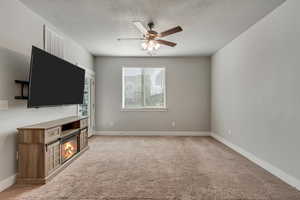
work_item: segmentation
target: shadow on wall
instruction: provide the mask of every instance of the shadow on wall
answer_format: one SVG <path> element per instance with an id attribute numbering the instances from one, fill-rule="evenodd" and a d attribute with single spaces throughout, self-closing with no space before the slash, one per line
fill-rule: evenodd
<path id="1" fill-rule="evenodd" d="M 9 106 L 10 108 L 18 106 L 22 106 L 22 107 L 28 102 L 20 100 L 15 100 L 14 97 L 20 94 L 20 85 L 17 84 L 13 81 L 18 80 L 28 80 L 29 72 L 30 57 L 26 57 L 26 56 L 21 54 L 2 47 L 0 47 L 0 101 L 7 101 L 9 102 Z"/>
<path id="2" fill-rule="evenodd" d="M 25 101 L 15 100 L 14 97 L 19 94 L 20 90 L 19 85 L 15 84 L 14 80 L 28 80 L 30 58 L 18 53 L 5 48 L 0 47 L 0 101 L 8 102 L 8 106 L 9 110 L 4 108 L 0 108 L 0 139 L 1 165 L 0 180 L 8 176 L 7 172 L 11 172 L 10 175 L 16 170 L 16 166 L 6 165 L 2 164 L 2 162 L 15 163 L 16 139 L 17 131 L 7 132 L 6 130 L 10 125 L 7 121 L 19 121 L 17 120 L 13 120 L 13 115 L 16 109 L 20 107 L 25 107 L 27 102 Z"/>

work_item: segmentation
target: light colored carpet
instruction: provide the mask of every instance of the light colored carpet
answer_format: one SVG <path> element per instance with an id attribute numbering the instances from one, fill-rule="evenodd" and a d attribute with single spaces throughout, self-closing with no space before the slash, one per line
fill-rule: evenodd
<path id="1" fill-rule="evenodd" d="M 0 194 L 0 199 L 33 200 L 137 200 L 300 200 L 300 192 L 284 183 L 264 170 L 210 137 L 106 137 L 94 137 L 90 142 L 90 149 L 71 165 L 46 185 L 34 187 L 15 186 Z"/>

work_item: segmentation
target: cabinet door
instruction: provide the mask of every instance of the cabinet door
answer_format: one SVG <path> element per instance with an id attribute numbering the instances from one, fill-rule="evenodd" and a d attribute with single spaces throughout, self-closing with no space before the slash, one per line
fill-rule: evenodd
<path id="1" fill-rule="evenodd" d="M 45 153 L 46 157 L 46 175 L 49 175 L 50 173 L 53 169 L 52 155 L 53 155 L 51 146 L 47 146 L 49 147 L 46 147 L 46 155 Z"/>
<path id="2" fill-rule="evenodd" d="M 60 154 L 61 150 L 60 152 L 60 143 L 58 142 L 53 146 L 53 150 L 54 156 L 53 154 L 54 160 L 53 158 L 54 162 L 54 169 L 58 168 L 59 167 L 61 162 L 60 161 L 60 156 L 61 158 Z"/>
<path id="3" fill-rule="evenodd" d="M 87 128 L 85 134 L 84 132 L 85 142 L 85 147 L 88 146 L 88 133 Z"/>
<path id="4" fill-rule="evenodd" d="M 46 151 L 46 174 L 48 175 L 52 173 L 56 168 L 60 166 L 60 144 L 59 142 L 55 142 L 55 143 L 48 145 L 47 144 Z"/>
<path id="5" fill-rule="evenodd" d="M 87 140 L 88 142 L 88 134 L 87 129 L 83 129 L 82 131 L 81 129 L 80 136 L 80 150 L 84 149 L 87 145 L 88 144 Z"/>
<path id="6" fill-rule="evenodd" d="M 81 151 L 84 147 L 84 141 L 83 134 L 81 131 L 80 136 L 80 149 Z"/>

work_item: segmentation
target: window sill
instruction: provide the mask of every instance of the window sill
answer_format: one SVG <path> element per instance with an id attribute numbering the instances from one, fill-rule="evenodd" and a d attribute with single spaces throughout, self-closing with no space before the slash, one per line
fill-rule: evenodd
<path id="1" fill-rule="evenodd" d="M 121 112 L 166 112 L 169 110 L 166 108 L 123 108 L 122 107 Z"/>

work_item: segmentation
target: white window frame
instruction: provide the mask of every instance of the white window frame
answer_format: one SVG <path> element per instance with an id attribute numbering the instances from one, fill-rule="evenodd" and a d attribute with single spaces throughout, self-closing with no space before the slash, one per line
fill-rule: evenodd
<path id="1" fill-rule="evenodd" d="M 121 73 L 122 79 L 122 102 L 121 111 L 163 111 L 167 111 L 167 98 L 166 79 L 166 68 L 164 67 L 122 67 L 122 75 Z M 158 68 L 163 70 L 164 72 L 164 79 L 163 83 L 164 95 L 164 105 L 162 106 L 147 106 L 131 108 L 125 106 L 125 78 L 124 73 L 125 69 L 129 69 L 127 68 L 141 68 L 143 72 L 145 68 Z M 144 95 L 143 93 L 143 98 L 145 102 L 145 100 Z M 144 90 L 144 87 L 143 88 Z"/>
<path id="2" fill-rule="evenodd" d="M 60 35 L 48 27 L 49 26 L 44 25 L 43 28 L 43 34 L 44 50 L 51 54 L 52 54 L 63 59 L 64 59 L 64 38 Z"/>

